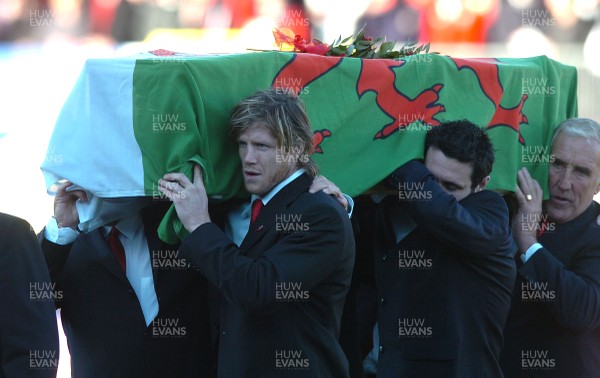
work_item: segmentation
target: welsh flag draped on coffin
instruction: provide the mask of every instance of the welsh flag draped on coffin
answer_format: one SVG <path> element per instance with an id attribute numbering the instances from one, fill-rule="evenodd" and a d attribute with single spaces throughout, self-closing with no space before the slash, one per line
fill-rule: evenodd
<path id="1" fill-rule="evenodd" d="M 207 194 L 225 199 L 245 195 L 236 144 L 229 136 L 228 115 L 235 103 L 259 89 L 274 87 L 287 88 L 299 94 L 306 106 L 313 127 L 316 150 L 314 157 L 322 173 L 353 197 L 372 187 L 404 162 L 423 156 L 423 141 L 427 129 L 447 120 L 466 118 L 487 129 L 494 142 L 497 158 L 489 188 L 513 191 L 517 169 L 526 165 L 542 185 L 546 183 L 550 141 L 554 127 L 562 120 L 577 115 L 576 70 L 544 57 L 520 59 L 458 59 L 437 55 L 416 55 L 400 60 L 369 60 L 274 52 L 213 56 L 188 56 L 160 50 L 154 54 L 143 54 L 138 57 L 88 61 L 57 121 L 47 156 L 61 156 L 61 159 L 46 159 L 42 165 L 48 188 L 59 179 L 68 179 L 97 197 L 158 196 L 157 182 L 166 172 L 181 171 L 190 176 L 193 161 L 205 167 Z M 172 210 L 161 224 L 161 237 L 168 242 L 174 242 L 185 233 Z"/>

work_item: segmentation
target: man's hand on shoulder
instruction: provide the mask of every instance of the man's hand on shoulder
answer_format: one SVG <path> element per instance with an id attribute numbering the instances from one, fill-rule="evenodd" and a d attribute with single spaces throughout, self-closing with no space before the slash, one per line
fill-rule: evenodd
<path id="1" fill-rule="evenodd" d="M 323 176 L 320 175 L 315 177 L 311 186 L 308 191 L 311 193 L 315 193 L 322 190 L 325 193 L 332 196 L 343 206 L 346 211 L 348 210 L 349 203 L 347 199 L 336 185 Z"/>

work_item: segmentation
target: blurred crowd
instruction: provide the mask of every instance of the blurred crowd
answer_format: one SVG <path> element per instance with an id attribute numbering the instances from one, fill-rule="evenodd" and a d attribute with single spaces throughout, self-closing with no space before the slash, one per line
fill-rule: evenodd
<path id="1" fill-rule="evenodd" d="M 389 40 L 403 41 L 452 42 L 507 42 L 515 38 L 534 35 L 541 41 L 584 43 L 594 27 L 599 28 L 600 12 L 600 1 L 596 0 L 356 0 L 351 2 L 339 0 L 65 0 L 0 0 L 0 42 L 40 41 L 57 38 L 82 40 L 99 38 L 108 42 L 141 41 L 154 29 L 234 29 L 281 26 L 289 27 L 306 38 L 311 36 L 329 43 L 339 35 L 349 35 L 364 26 L 368 36 L 385 36 Z"/>

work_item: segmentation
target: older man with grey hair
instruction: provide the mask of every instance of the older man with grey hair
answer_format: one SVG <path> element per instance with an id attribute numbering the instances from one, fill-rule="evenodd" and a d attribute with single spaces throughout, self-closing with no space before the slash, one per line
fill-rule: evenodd
<path id="1" fill-rule="evenodd" d="M 590 119 L 577 118 L 564 121 L 556 129 L 552 143 L 548 182 L 549 199 L 543 201 L 541 188 L 524 168 L 518 174 L 518 185 L 515 192 L 519 207 L 513 220 L 513 232 L 520 252 L 517 257 L 518 275 L 509 316 L 505 329 L 505 344 L 501 361 L 504 374 L 508 377 L 597 377 L 600 371 L 600 236 L 600 228 L 596 220 L 600 213 L 600 205 L 592 199 L 600 190 L 600 124 Z"/>

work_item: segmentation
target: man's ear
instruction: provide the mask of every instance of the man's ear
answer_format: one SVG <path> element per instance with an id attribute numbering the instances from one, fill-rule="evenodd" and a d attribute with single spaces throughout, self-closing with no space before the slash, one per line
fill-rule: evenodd
<path id="1" fill-rule="evenodd" d="M 475 194 L 476 193 L 485 189 L 485 188 L 489 182 L 490 178 L 490 176 L 488 175 L 478 184 L 474 190 Z"/>

